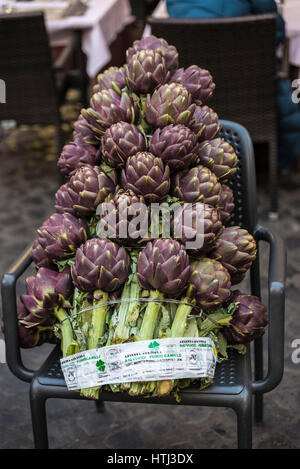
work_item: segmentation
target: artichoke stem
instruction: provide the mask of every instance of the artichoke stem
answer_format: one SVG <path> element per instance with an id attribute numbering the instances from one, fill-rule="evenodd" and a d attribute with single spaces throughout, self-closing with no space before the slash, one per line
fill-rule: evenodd
<path id="1" fill-rule="evenodd" d="M 97 400 L 99 397 L 100 387 L 92 387 L 91 388 L 81 389 L 80 394 L 80 395 L 89 399 L 92 399 Z"/>
<path id="2" fill-rule="evenodd" d="M 199 337 L 199 333 L 196 319 L 194 318 L 192 318 L 188 320 L 188 324 L 184 334 L 185 337 Z"/>
<path id="3" fill-rule="evenodd" d="M 87 309 L 88 308 L 91 306 L 92 306 L 90 302 L 86 300 L 85 299 L 82 303 L 82 309 L 85 310 L 86 308 L 86 310 L 81 313 L 81 318 L 82 324 L 83 324 L 87 323 L 90 328 L 91 322 L 91 310 L 89 309 Z"/>
<path id="4" fill-rule="evenodd" d="M 149 302 L 146 308 L 145 312 L 139 333 L 137 335 L 136 339 L 139 341 L 152 339 L 154 335 L 154 331 L 157 325 L 157 322 L 161 306 L 161 302 Z M 144 382 L 134 382 L 131 386 L 129 391 L 129 395 L 133 396 L 140 395 L 144 394 Z M 158 291 L 159 290 L 155 290 L 150 292 L 150 299 L 163 299 L 163 294 Z M 151 387 L 153 386 L 152 382 L 146 384 Z"/>
<path id="5" fill-rule="evenodd" d="M 123 289 L 121 298 L 121 302 L 119 307 L 118 318 L 118 323 L 115 330 L 114 336 L 112 340 L 113 343 L 120 343 L 124 342 L 128 339 L 129 335 L 129 328 L 126 324 L 126 319 L 128 311 L 129 306 L 129 302 L 122 302 L 122 299 L 126 299 L 129 298 L 130 294 L 130 284 L 126 283 Z"/>
<path id="6" fill-rule="evenodd" d="M 95 299 L 100 296 L 101 298 L 100 302 L 104 303 L 108 302 L 109 297 L 108 293 L 104 292 L 100 290 L 96 290 L 94 293 L 94 300 L 93 302 L 94 306 L 92 314 L 91 323 L 91 328 L 89 329 L 88 346 L 89 349 L 93 349 L 98 347 L 99 340 L 103 335 L 105 331 L 106 320 L 107 306 L 97 306 L 98 299 Z"/>
<path id="7" fill-rule="evenodd" d="M 186 336 L 187 328 L 187 318 L 191 312 L 194 306 L 189 306 L 185 304 L 180 304 L 177 309 L 171 329 L 171 337 L 181 337 Z M 164 381 L 160 381 L 158 387 L 158 395 L 162 395 L 170 393 L 174 385 L 174 380 L 166 380 Z M 189 325 L 188 330 L 196 336 L 196 332 L 197 326 L 195 319 L 191 319 L 192 324 Z M 182 303 L 188 303 L 192 301 L 189 296 L 182 299 Z"/>
<path id="8" fill-rule="evenodd" d="M 169 395 L 173 388 L 173 381 L 171 380 L 162 380 L 157 382 L 157 389 L 158 387 L 157 394 L 158 396 Z"/>
<path id="9" fill-rule="evenodd" d="M 180 304 L 177 309 L 171 329 L 171 337 L 183 337 L 186 328 L 187 322 L 187 318 L 191 312 L 193 308 L 193 306 L 189 306 L 185 304 Z M 188 303 L 192 300 L 188 297 L 182 299 L 183 303 Z"/>
<path id="10" fill-rule="evenodd" d="M 132 282 L 131 285 L 130 292 L 130 296 L 133 300 L 133 301 L 129 303 L 128 311 L 127 315 L 126 322 L 129 325 L 135 325 L 137 321 L 139 316 L 140 304 L 139 299 L 141 291 L 141 288 L 138 282 Z"/>
<path id="11" fill-rule="evenodd" d="M 143 320 L 140 331 L 138 336 L 138 340 L 149 340 L 153 338 L 154 330 L 157 325 L 157 321 L 161 306 L 161 302 L 152 302 L 150 301 L 147 306 L 145 312 Z M 163 299 L 163 294 L 156 290 L 150 291 L 150 299 Z"/>
<path id="12" fill-rule="evenodd" d="M 73 341 L 73 331 L 69 316 L 63 308 L 58 308 L 60 309 L 55 309 L 54 312 L 55 317 L 59 320 L 62 337 L 62 347 L 63 357 L 65 357 L 69 355 L 68 350 Z"/>

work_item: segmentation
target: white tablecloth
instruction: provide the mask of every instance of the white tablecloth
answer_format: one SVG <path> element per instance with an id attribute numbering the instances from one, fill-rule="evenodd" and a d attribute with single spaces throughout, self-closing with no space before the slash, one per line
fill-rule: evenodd
<path id="1" fill-rule="evenodd" d="M 46 26 L 50 36 L 51 44 L 58 45 L 64 42 L 73 30 L 82 30 L 82 48 L 87 57 L 87 73 L 91 78 L 95 77 L 99 70 L 107 64 L 111 59 L 111 54 L 108 46 L 115 40 L 119 32 L 123 30 L 126 25 L 133 21 L 129 0 L 89 0 L 88 4 L 88 8 L 84 14 L 80 16 L 74 16 L 60 19 L 50 20 L 46 20 Z M 21 9 L 42 9 L 42 6 L 50 7 L 49 5 L 63 6 L 64 2 L 47 2 L 47 6 L 44 2 L 17 2 L 12 5 L 15 9 L 18 4 Z M 64 3 L 68 6 L 68 1 Z"/>

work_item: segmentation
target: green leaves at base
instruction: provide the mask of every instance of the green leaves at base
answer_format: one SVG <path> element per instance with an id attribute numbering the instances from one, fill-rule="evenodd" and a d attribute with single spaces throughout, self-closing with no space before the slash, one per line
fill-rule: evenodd
<path id="1" fill-rule="evenodd" d="M 61 272 L 68 266 L 72 267 L 70 266 L 74 264 L 75 264 L 75 257 L 71 257 L 73 258 L 65 259 L 61 261 L 56 262 L 56 264 L 58 268 L 59 272 Z"/>

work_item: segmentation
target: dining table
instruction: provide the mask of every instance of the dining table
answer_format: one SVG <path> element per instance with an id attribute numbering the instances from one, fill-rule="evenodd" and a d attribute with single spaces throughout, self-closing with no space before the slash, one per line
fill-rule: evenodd
<path id="1" fill-rule="evenodd" d="M 94 79 L 101 69 L 111 61 L 112 57 L 110 46 L 124 29 L 128 25 L 134 21 L 129 0 L 98 0 L 42 1 L 38 0 L 24 1 L 10 1 L 0 0 L 0 5 L 5 13 L 12 13 L 35 11 L 43 11 L 45 19 L 45 23 L 52 48 L 63 47 L 74 33 L 80 33 L 80 46 L 86 57 L 86 73 L 90 79 Z"/>

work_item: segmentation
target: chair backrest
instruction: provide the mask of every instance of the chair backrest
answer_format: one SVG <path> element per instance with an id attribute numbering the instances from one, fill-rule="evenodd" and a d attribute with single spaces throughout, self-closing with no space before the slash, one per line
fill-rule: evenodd
<path id="1" fill-rule="evenodd" d="M 0 16 L 0 77 L 6 84 L 6 104 L 0 104 L 0 120 L 15 120 L 21 124 L 45 124 L 57 122 L 58 114 L 58 108 L 51 57 L 47 34 L 42 13 L 38 12 L 28 14 L 9 14 Z"/>
<path id="2" fill-rule="evenodd" d="M 207 69 L 212 73 L 216 86 L 216 91 L 214 97 L 208 104 L 214 108 L 221 118 L 238 122 L 246 127 L 255 141 L 269 141 L 269 134 L 276 132 L 276 14 L 271 14 L 240 17 L 203 19 L 159 18 L 149 17 L 148 21 L 155 36 L 165 38 L 170 44 L 175 45 L 179 52 L 180 66 L 185 67 L 195 64 Z"/>
<path id="3" fill-rule="evenodd" d="M 130 0 L 130 3 L 133 16 L 135 16 L 137 20 L 141 20 L 144 21 L 146 20 L 147 12 L 147 7 L 146 0 Z"/>
<path id="4" fill-rule="evenodd" d="M 238 157 L 238 164 L 236 174 L 228 184 L 233 191 L 235 204 L 235 208 L 230 225 L 234 226 L 238 225 L 246 229 L 251 233 L 254 233 L 257 223 L 256 185 L 255 160 L 253 146 L 249 133 L 244 127 L 234 122 L 226 121 L 221 120 L 222 128 L 219 136 L 223 138 L 232 145 Z"/>

